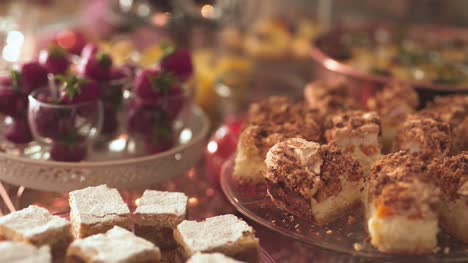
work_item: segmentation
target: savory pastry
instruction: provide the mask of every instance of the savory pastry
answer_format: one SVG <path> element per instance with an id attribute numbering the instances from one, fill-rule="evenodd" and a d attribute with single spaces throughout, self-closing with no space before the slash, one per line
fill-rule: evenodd
<path id="1" fill-rule="evenodd" d="M 441 190 L 442 200 L 439 206 L 439 214 L 440 226 L 451 235 L 463 242 L 468 244 L 468 152 L 464 152 L 452 157 L 439 158 L 435 160 L 430 164 L 429 168 L 434 178 Z"/>
<path id="2" fill-rule="evenodd" d="M 456 151 L 464 151 L 468 150 L 468 95 L 449 95 L 451 96 L 438 97 L 432 102 L 428 104 L 424 111 L 429 112 L 437 116 L 441 120 L 450 124 L 453 130 L 454 137 L 455 141 Z"/>
<path id="3" fill-rule="evenodd" d="M 70 212 L 70 217 L 72 224 L 73 235 L 77 238 L 82 238 L 99 233 L 103 233 L 114 227 L 116 225 L 130 230 L 130 211 L 117 190 L 110 188 L 104 185 L 94 187 L 88 187 L 83 189 L 70 192 L 69 196 Z"/>
<path id="4" fill-rule="evenodd" d="M 321 146 L 317 143 L 298 138 L 292 138 L 277 144 L 268 151 L 265 163 L 267 167 L 265 174 L 269 195 L 277 206 L 295 215 L 313 220 L 320 225 L 325 225 L 336 219 L 352 207 L 360 203 L 360 187 L 363 173 L 359 163 L 352 158 L 344 154 L 335 145 L 331 144 Z"/>
<path id="5" fill-rule="evenodd" d="M 155 263 L 160 262 L 161 255 L 159 248 L 154 245 L 150 242 L 142 238 L 136 236 L 127 230 L 117 226 L 116 226 L 104 233 L 98 234 L 81 239 L 75 240 L 70 246 L 67 251 L 67 263 L 81 262 L 90 263 L 112 263 L 116 262 L 125 263 L 133 263 L 140 262 Z"/>
<path id="6" fill-rule="evenodd" d="M 431 253 L 437 244 L 438 223 L 437 214 L 437 205 L 440 200 L 439 191 L 428 172 L 427 166 L 423 160 L 419 159 L 419 155 L 405 151 L 401 151 L 387 155 L 378 161 L 373 167 L 369 176 L 366 180 L 366 186 L 364 190 L 367 225 L 371 240 L 371 244 L 381 252 L 399 254 L 420 254 Z"/>
<path id="7" fill-rule="evenodd" d="M 252 104 L 249 110 L 246 127 L 242 132 L 239 138 L 233 176 L 239 181 L 245 183 L 258 183 L 264 180 L 261 173 L 265 168 L 264 161 L 267 151 L 275 144 L 283 140 L 293 137 L 298 137 L 310 140 L 319 140 L 321 135 L 320 129 L 314 120 L 312 113 L 302 104 L 295 104 L 283 97 L 270 97 L 270 98 L 260 102 Z"/>
<path id="8" fill-rule="evenodd" d="M 259 241 L 255 236 L 254 229 L 244 221 L 231 214 L 208 218 L 201 222 L 193 221 L 184 221 L 178 225 L 174 232 L 174 236 L 179 246 L 179 255 L 182 259 L 187 260 L 198 252 L 209 253 L 213 253 L 218 252 L 235 259 L 251 263 L 259 262 Z"/>
<path id="9" fill-rule="evenodd" d="M 304 94 L 305 100 L 310 110 L 314 111 L 316 114 L 316 120 L 321 126 L 328 115 L 329 115 L 350 110 L 358 110 L 362 108 L 351 96 L 349 88 L 346 86 L 345 81 L 341 79 L 333 82 L 315 81 L 310 83 L 305 87 Z"/>
<path id="10" fill-rule="evenodd" d="M 407 150 L 411 153 L 416 152 L 426 159 L 431 160 L 432 158 L 445 156 L 453 153 L 454 149 L 454 136 L 450 125 L 442 121 L 432 114 L 424 113 L 409 115 L 399 128 L 393 144 L 393 151 Z"/>
<path id="11" fill-rule="evenodd" d="M 24 209 L 15 212 L 0 218 L 0 236 L 4 239 L 19 242 L 29 243 L 39 247 L 46 245 L 50 246 L 52 253 L 56 254 L 60 254 L 64 248 L 68 246 L 73 239 L 70 222 L 58 216 L 52 215 L 47 209 L 32 205 Z"/>
<path id="12" fill-rule="evenodd" d="M 186 219 L 187 211 L 188 198 L 184 193 L 156 191 L 152 190 L 146 190 L 140 199 L 134 214 L 135 234 L 152 242 L 160 248 L 170 248 L 175 247 L 176 243 L 173 237 L 173 231 L 179 223 Z"/>
<path id="13" fill-rule="evenodd" d="M 381 143 L 381 129 L 379 116 L 374 112 L 352 111 L 349 111 L 329 116 L 325 124 L 325 138 L 327 142 L 332 142 L 339 147 L 344 154 L 348 154 L 359 162 L 365 174 L 369 172 L 371 166 L 377 159 L 381 157 L 382 146 Z"/>
<path id="14" fill-rule="evenodd" d="M 36 247 L 32 245 L 25 243 L 13 242 L 5 241 L 0 243 L 0 262 L 11 263 L 51 263 L 52 259 L 49 246 Z"/>
<path id="15" fill-rule="evenodd" d="M 373 97 L 369 98 L 367 102 L 367 106 L 369 110 L 376 111 L 379 115 L 381 120 L 383 145 L 385 152 L 390 152 L 392 143 L 395 138 L 399 125 L 405 120 L 407 116 L 416 112 L 419 104 L 419 99 L 417 93 L 412 86 L 396 81 L 392 81 Z"/>

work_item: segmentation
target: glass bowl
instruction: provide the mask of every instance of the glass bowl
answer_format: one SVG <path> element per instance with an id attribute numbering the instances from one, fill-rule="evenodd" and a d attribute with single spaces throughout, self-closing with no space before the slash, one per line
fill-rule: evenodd
<path id="1" fill-rule="evenodd" d="M 47 151 L 50 155 L 50 158 L 57 161 L 80 161 L 86 158 L 88 148 L 92 142 L 99 134 L 102 126 L 103 118 L 103 107 L 101 101 L 97 100 L 71 105 L 62 105 L 44 102 L 39 100 L 40 96 L 52 96 L 50 89 L 39 89 L 29 95 L 28 119 L 34 139 L 44 147 L 43 151 Z"/>

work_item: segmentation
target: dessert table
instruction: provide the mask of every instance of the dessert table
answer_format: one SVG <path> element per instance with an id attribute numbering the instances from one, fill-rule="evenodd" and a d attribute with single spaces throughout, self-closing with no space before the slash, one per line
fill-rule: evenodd
<path id="1" fill-rule="evenodd" d="M 312 248 L 265 228 L 242 216 L 229 202 L 224 195 L 220 187 L 214 183 L 212 178 L 209 178 L 202 160 L 193 168 L 183 175 L 170 181 L 148 186 L 146 189 L 152 189 L 185 192 L 189 197 L 189 218 L 200 220 L 204 218 L 225 214 L 232 213 L 244 218 L 249 224 L 253 226 L 264 250 L 275 262 L 354 262 L 355 260 L 350 256 L 329 252 L 316 248 Z M 62 215 L 67 215 L 69 211 L 67 193 L 57 193 L 34 190 L 3 183 L 0 186 L 0 194 L 1 198 L 0 207 L 2 214 L 7 214 L 13 211 L 18 210 L 33 204 L 49 209 L 52 213 Z M 145 189 L 134 189 L 121 191 L 122 196 L 129 205 L 131 209 L 135 209 L 135 203 L 142 194 Z"/>

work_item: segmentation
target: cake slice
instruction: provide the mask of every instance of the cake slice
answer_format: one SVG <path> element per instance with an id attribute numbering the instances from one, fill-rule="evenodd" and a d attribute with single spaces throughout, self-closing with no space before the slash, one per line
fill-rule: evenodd
<path id="1" fill-rule="evenodd" d="M 349 112 L 335 114 L 328 117 L 325 126 L 325 137 L 327 142 L 332 142 L 340 148 L 344 154 L 350 155 L 360 163 L 365 175 L 367 175 L 372 164 L 381 157 L 382 146 L 381 139 L 381 132 L 380 119 L 376 112 L 352 111 L 348 111 Z"/>
<path id="2" fill-rule="evenodd" d="M 424 111 L 429 112 L 437 116 L 441 120 L 450 124 L 453 130 L 454 137 L 455 141 L 456 151 L 467 151 L 468 149 L 468 95 L 449 95 L 451 96 L 436 97 L 434 101 L 428 104 Z"/>
<path id="3" fill-rule="evenodd" d="M 441 202 L 439 206 L 439 216 L 440 224 L 444 230 L 457 239 L 467 244 L 468 244 L 468 152 L 464 152 L 452 157 L 438 158 L 431 163 L 429 167 L 435 179 L 441 190 Z"/>
<path id="4" fill-rule="evenodd" d="M 135 263 L 139 262 L 154 263 L 160 262 L 161 255 L 159 248 L 150 242 L 142 238 L 136 236 L 127 230 L 117 226 L 103 234 L 98 234 L 81 239 L 75 240 L 70 246 L 67 251 L 67 263 L 79 263 L 83 262 L 88 263 L 94 262 L 105 263 L 112 263 L 116 262 L 123 263 Z"/>
<path id="5" fill-rule="evenodd" d="M 283 97 L 271 97 L 263 101 L 252 104 L 249 110 L 246 127 L 241 133 L 238 144 L 233 176 L 236 180 L 242 183 L 258 183 L 264 180 L 261 173 L 265 168 L 264 161 L 267 151 L 275 144 L 291 137 L 298 137 L 310 140 L 319 140 L 321 136 L 320 128 L 316 123 L 314 119 L 313 113 L 308 110 L 303 103 L 299 103 L 295 104 Z"/>
<path id="6" fill-rule="evenodd" d="M 377 112 L 380 117 L 382 129 L 383 147 L 385 152 L 389 152 L 391 149 L 392 143 L 395 139 L 398 127 L 404 121 L 408 115 L 415 113 L 419 105 L 419 100 L 418 95 L 412 86 L 397 81 L 393 81 L 386 86 L 373 97 L 369 98 L 367 102 L 368 109 Z"/>
<path id="7" fill-rule="evenodd" d="M 277 206 L 295 215 L 313 220 L 321 226 L 332 222 L 354 206 L 360 203 L 360 187 L 363 174 L 358 162 L 342 153 L 338 148 L 332 144 L 321 146 L 317 143 L 298 138 L 292 138 L 277 144 L 269 150 L 265 161 L 267 168 L 265 175 L 267 181 L 268 193 Z"/>
<path id="8" fill-rule="evenodd" d="M 188 198 L 184 193 L 172 192 L 166 192 L 150 190 L 146 190 L 140 200 L 134 214 L 135 234 L 152 242 L 160 248 L 173 248 L 176 244 L 173 235 L 173 229 L 187 217 L 187 210 Z"/>
<path id="9" fill-rule="evenodd" d="M 179 246 L 179 254 L 182 259 L 187 260 L 198 252 L 209 253 L 220 253 L 238 260 L 252 263 L 259 262 L 259 241 L 255 236 L 254 230 L 247 223 L 233 215 L 229 214 L 208 218 L 201 222 L 193 221 L 184 221 L 178 225 L 174 232 L 174 236 Z"/>
<path id="10" fill-rule="evenodd" d="M 72 224 L 73 235 L 77 238 L 82 238 L 99 233 L 103 233 L 110 229 L 116 225 L 130 230 L 130 211 L 117 190 L 109 188 L 105 185 L 101 185 L 94 187 L 90 187 L 70 192 L 69 196 L 70 212 L 70 217 Z"/>
<path id="11" fill-rule="evenodd" d="M 369 178 L 367 179 L 365 193 L 367 202 L 366 207 L 367 226 L 372 245 L 382 252 L 394 254 L 409 254 L 413 255 L 431 253 L 437 244 L 438 223 L 437 214 L 437 206 L 440 200 L 440 191 L 431 178 L 425 163 L 416 153 L 411 154 L 406 151 L 401 151 L 387 155 L 376 162 L 371 171 Z"/>
<path id="12" fill-rule="evenodd" d="M 304 90 L 304 95 L 306 103 L 309 109 L 315 112 L 315 117 L 318 124 L 322 126 L 327 116 L 333 114 L 343 112 L 350 110 L 358 110 L 362 108 L 357 101 L 352 98 L 349 87 L 348 87 L 343 79 L 331 82 L 329 80 L 328 82 L 320 80 L 309 83 Z"/>
<path id="13" fill-rule="evenodd" d="M 408 116 L 398 129 L 396 137 L 393 144 L 393 151 L 407 150 L 411 153 L 418 153 L 425 159 L 430 160 L 436 157 L 442 157 L 454 153 L 454 136 L 451 127 L 448 123 L 442 121 L 432 114 L 426 113 L 420 113 Z"/>
<path id="14" fill-rule="evenodd" d="M 71 232 L 70 222 L 60 217 L 50 214 L 48 210 L 37 206 L 32 205 L 26 208 L 7 215 L 1 218 L 0 219 L 0 236 L 5 239 L 17 242 L 22 242 L 31 244 L 39 247 L 49 245 L 53 253 L 59 255 L 61 251 L 65 249 L 73 239 Z"/>
<path id="15" fill-rule="evenodd" d="M 0 243 L 0 262 L 11 263 L 51 263 L 52 259 L 49 246 L 36 247 L 32 245 L 25 243 L 21 243 L 6 241 Z"/>
<path id="16" fill-rule="evenodd" d="M 195 254 L 186 262 L 189 263 L 242 263 L 242 261 L 239 261 L 226 256 L 220 253 L 199 253 L 199 252 Z"/>

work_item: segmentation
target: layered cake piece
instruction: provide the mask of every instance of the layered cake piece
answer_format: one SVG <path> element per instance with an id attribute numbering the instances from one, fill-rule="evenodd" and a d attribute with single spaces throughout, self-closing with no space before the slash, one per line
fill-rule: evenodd
<path id="1" fill-rule="evenodd" d="M 456 148 L 456 150 L 461 151 L 467 151 L 468 149 L 468 95 L 452 95 L 450 96 L 438 97 L 432 102 L 428 104 L 424 111 L 434 114 L 443 121 L 449 123 L 453 130 Z"/>
<path id="2" fill-rule="evenodd" d="M 439 206 L 439 216 L 440 224 L 448 233 L 464 243 L 468 244 L 468 152 L 463 152 L 455 156 L 435 159 L 430 165 L 429 168 L 441 190 L 442 201 Z"/>
<path id="3" fill-rule="evenodd" d="M 320 80 L 309 83 L 305 88 L 304 95 L 307 106 L 317 114 L 315 116 L 318 123 L 322 125 L 328 115 L 346 111 L 349 110 L 358 110 L 362 108 L 352 97 L 348 88 L 344 80 L 340 80 L 332 82 L 327 82 Z"/>
<path id="4" fill-rule="evenodd" d="M 431 253 L 437 244 L 438 223 L 437 214 L 437 206 L 440 200 L 440 191 L 431 178 L 425 163 L 416 153 L 411 154 L 405 151 L 401 151 L 387 155 L 376 162 L 372 169 L 364 191 L 367 198 L 366 209 L 367 225 L 371 240 L 371 244 L 381 252 L 399 254 L 420 254 Z"/>
<path id="5" fill-rule="evenodd" d="M 101 185 L 94 187 L 90 187 L 70 192 L 69 196 L 70 212 L 70 217 L 72 224 L 73 235 L 77 238 L 83 238 L 98 233 L 103 233 L 110 229 L 116 225 L 130 230 L 130 211 L 117 190 L 109 188 L 105 185 Z"/>
<path id="6" fill-rule="evenodd" d="M 186 262 L 189 263 L 242 263 L 242 261 L 239 261 L 226 256 L 220 253 L 199 253 L 199 252 L 195 254 Z"/>
<path id="7" fill-rule="evenodd" d="M 179 223 L 186 219 L 187 211 L 188 198 L 184 193 L 172 192 L 166 192 L 150 190 L 146 190 L 140 199 L 134 215 L 135 229 L 135 234 L 152 242 L 161 248 L 170 248 L 175 247 L 175 242 L 173 236 L 173 231 Z"/>
<path id="8" fill-rule="evenodd" d="M 123 263 L 133 263 L 142 262 L 153 263 L 160 262 L 161 255 L 159 248 L 150 242 L 142 238 L 136 236 L 127 230 L 117 226 L 103 234 L 98 234 L 81 239 L 75 240 L 70 246 L 67 251 L 67 263 L 89 263 L 93 262 L 106 263 L 116 262 Z"/>
<path id="9" fill-rule="evenodd" d="M 448 123 L 442 121 L 432 114 L 424 113 L 409 115 L 399 128 L 393 144 L 393 151 L 407 150 L 411 153 L 415 152 L 420 154 L 421 156 L 430 160 L 432 158 L 445 156 L 454 152 L 454 136 L 451 127 Z"/>
<path id="10" fill-rule="evenodd" d="M 51 263 L 52 259 L 49 246 L 36 247 L 32 245 L 25 243 L 20 243 L 14 242 L 7 241 L 3 242 L 0 242 L 0 262 L 17 263 Z"/>
<path id="11" fill-rule="evenodd" d="M 193 221 L 184 221 L 178 225 L 174 232 L 174 236 L 179 246 L 179 254 L 182 259 L 188 259 L 198 252 L 209 253 L 221 253 L 234 259 L 251 263 L 259 262 L 259 241 L 255 236 L 254 230 L 247 223 L 233 215 L 229 214 L 208 218 L 201 222 Z"/>
<path id="12" fill-rule="evenodd" d="M 292 138 L 274 145 L 268 153 L 265 161 L 267 168 L 265 175 L 269 195 L 277 206 L 291 213 L 304 218 L 308 218 L 320 225 L 328 224 L 344 214 L 347 210 L 360 203 L 360 187 L 363 177 L 363 172 L 358 162 L 352 158 L 342 153 L 338 147 L 332 144 L 322 145 L 299 138 Z"/>
<path id="13" fill-rule="evenodd" d="M 0 218 L 0 236 L 5 239 L 17 242 L 22 242 L 32 244 L 39 247 L 45 245 L 49 245 L 54 254 L 60 254 L 60 251 L 65 249 L 73 239 L 70 222 L 58 216 L 51 215 L 46 209 L 32 205 L 17 212 L 12 213 Z"/>
<path id="14" fill-rule="evenodd" d="M 239 181 L 245 183 L 254 183 L 263 182 L 263 177 L 261 173 L 265 168 L 264 161 L 267 151 L 275 144 L 291 137 L 298 137 L 310 140 L 319 140 L 321 136 L 320 127 L 315 123 L 313 113 L 306 108 L 302 103 L 295 104 L 283 97 L 270 97 L 270 98 L 260 102 L 252 104 L 249 110 L 246 127 L 242 132 L 239 138 L 233 176 Z"/>
<path id="15" fill-rule="evenodd" d="M 376 112 L 352 111 L 348 111 L 349 112 L 335 114 L 328 117 L 325 126 L 325 137 L 327 142 L 332 142 L 340 148 L 344 154 L 348 154 L 360 162 L 360 163 L 365 175 L 369 172 L 371 166 L 377 159 L 381 157 L 382 146 L 381 139 L 381 132 L 380 119 Z"/>
<path id="16" fill-rule="evenodd" d="M 369 98 L 367 105 L 369 110 L 376 111 L 379 115 L 381 120 L 383 144 L 385 152 L 389 152 L 391 149 L 392 143 L 395 138 L 399 125 L 405 120 L 408 115 L 415 113 L 419 105 L 419 100 L 418 95 L 412 86 L 396 81 L 392 81 L 373 97 Z"/>

